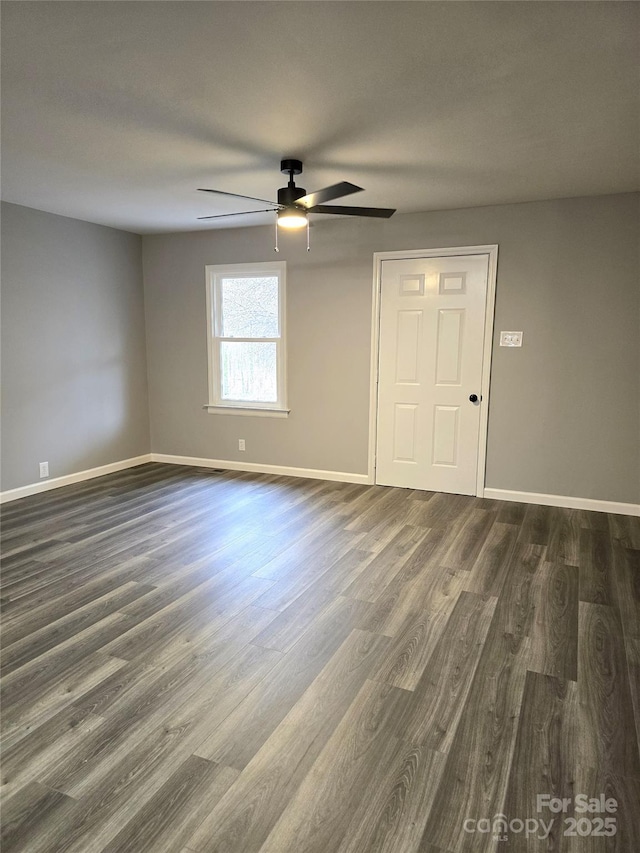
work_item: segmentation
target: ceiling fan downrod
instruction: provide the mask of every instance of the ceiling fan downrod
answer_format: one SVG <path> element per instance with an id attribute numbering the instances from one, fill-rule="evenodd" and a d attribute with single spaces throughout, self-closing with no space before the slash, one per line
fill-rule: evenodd
<path id="1" fill-rule="evenodd" d="M 289 175 L 288 186 L 278 189 L 278 203 L 285 206 L 290 206 L 294 205 L 296 201 L 306 195 L 306 189 L 295 186 L 294 176 L 302 173 L 303 169 L 301 161 L 294 159 L 282 159 L 280 166 L 281 173 Z"/>

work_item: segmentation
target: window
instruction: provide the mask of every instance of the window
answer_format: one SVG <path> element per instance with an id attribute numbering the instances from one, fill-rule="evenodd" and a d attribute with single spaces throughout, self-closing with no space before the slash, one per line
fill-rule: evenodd
<path id="1" fill-rule="evenodd" d="M 285 378 L 285 262 L 273 263 L 206 267 L 209 356 L 209 403 L 207 407 L 210 412 L 227 412 L 235 408 L 235 413 L 287 417 Z"/>

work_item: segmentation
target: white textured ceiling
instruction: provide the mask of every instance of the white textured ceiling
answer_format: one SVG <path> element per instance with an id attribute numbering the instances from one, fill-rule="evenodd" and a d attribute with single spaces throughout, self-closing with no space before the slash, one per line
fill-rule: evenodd
<path id="1" fill-rule="evenodd" d="M 215 227 L 196 220 L 196 216 L 250 209 L 252 204 L 195 192 L 205 186 L 271 199 L 284 182 L 278 164 L 282 156 L 302 158 L 306 167 L 300 183 L 310 191 L 344 179 L 366 188 L 344 203 L 394 207 L 406 212 L 628 191 L 638 188 L 638 3 L 619 2 L 3 2 L 2 7 L 3 199 L 16 203 L 142 233 Z M 217 227 L 255 224 L 272 220 L 268 215 L 223 219 Z"/>

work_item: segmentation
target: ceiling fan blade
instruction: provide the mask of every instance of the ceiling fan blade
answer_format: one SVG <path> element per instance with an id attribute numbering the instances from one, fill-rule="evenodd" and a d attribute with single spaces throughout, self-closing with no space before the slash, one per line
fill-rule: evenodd
<path id="1" fill-rule="evenodd" d="M 206 216 L 197 217 L 198 220 L 204 220 L 237 216 L 245 215 L 254 214 L 265 212 L 275 212 L 274 209 L 262 209 L 264 210 L 250 211 L 246 211 L 234 213 Z"/>
<path id="2" fill-rule="evenodd" d="M 271 201 L 259 198 L 251 197 L 243 195 L 222 191 L 211 189 L 202 188 L 198 188 L 198 191 L 219 194 L 249 200 L 257 201 L 263 203 L 268 203 L 274 205 L 276 208 L 281 206 L 276 202 Z"/>
<path id="3" fill-rule="evenodd" d="M 340 182 L 340 183 L 330 186 L 297 199 L 295 203 L 303 206 L 308 209 L 323 203 L 324 202 L 343 197 L 350 194 L 362 191 L 362 188 L 348 182 Z"/>
<path id="4" fill-rule="evenodd" d="M 390 218 L 396 211 L 396 209 L 376 208 L 348 206 L 326 205 L 317 205 L 309 209 L 310 213 L 334 214 L 380 218 Z"/>

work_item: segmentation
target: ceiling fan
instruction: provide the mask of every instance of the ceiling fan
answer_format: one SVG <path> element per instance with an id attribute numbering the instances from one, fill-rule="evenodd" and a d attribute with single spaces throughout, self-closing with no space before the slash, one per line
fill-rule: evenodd
<path id="1" fill-rule="evenodd" d="M 289 175 L 288 185 L 278 190 L 277 202 L 217 190 L 201 188 L 197 191 L 215 193 L 270 204 L 270 208 L 243 212 L 197 217 L 201 220 L 214 219 L 273 211 L 277 213 L 277 226 L 294 229 L 308 226 L 308 213 L 329 214 L 383 218 L 389 218 L 395 213 L 395 209 L 331 205 L 324 203 L 361 191 L 362 188 L 348 182 L 342 182 L 308 194 L 306 189 L 296 186 L 294 176 L 302 173 L 303 169 L 302 161 L 295 159 L 282 159 L 280 166 L 281 173 Z"/>

